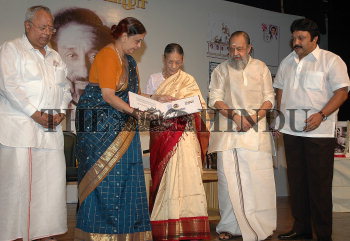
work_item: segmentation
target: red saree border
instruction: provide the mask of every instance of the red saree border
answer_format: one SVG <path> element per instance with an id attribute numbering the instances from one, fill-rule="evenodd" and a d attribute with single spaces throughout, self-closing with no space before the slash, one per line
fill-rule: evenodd
<path id="1" fill-rule="evenodd" d="M 197 137 L 201 148 L 201 152 L 202 164 L 204 163 L 206 156 L 209 143 L 210 132 L 209 131 L 205 123 L 202 118 L 201 119 L 200 113 L 194 113 L 193 116 L 194 116 L 195 126 L 197 134 Z"/>
<path id="2" fill-rule="evenodd" d="M 209 221 L 207 216 L 202 216 L 200 217 L 185 217 L 177 219 L 162 220 L 156 221 L 151 221 L 153 238 L 154 241 L 163 240 L 174 240 L 174 241 L 178 240 L 199 239 L 210 239 L 210 232 Z"/>
<path id="3" fill-rule="evenodd" d="M 210 134 L 206 126 L 199 113 L 196 113 L 191 115 L 175 118 L 165 121 L 168 122 L 172 122 L 174 129 L 169 129 L 157 132 L 158 131 L 152 131 L 152 127 L 150 134 L 150 163 L 152 180 L 152 184 L 150 188 L 150 192 L 149 205 L 150 212 L 152 212 L 158 189 L 168 162 L 175 152 L 176 150 L 177 144 L 184 132 L 189 121 L 193 121 L 197 135 L 198 140 L 200 144 L 201 152 L 202 163 L 204 162 L 209 142 L 209 138 Z"/>
<path id="4" fill-rule="evenodd" d="M 184 116 L 175 118 L 172 119 L 164 120 L 164 123 L 169 124 L 170 128 L 165 128 L 161 126 L 157 125 L 151 126 L 150 139 L 150 166 L 151 170 L 152 184 L 150 187 L 149 210 L 152 212 L 154 203 L 157 195 L 159 186 L 161 182 L 164 172 L 170 159 L 176 151 L 177 145 L 180 139 L 184 132 L 189 120 L 188 116 Z M 156 131 L 158 127 L 160 131 Z"/>

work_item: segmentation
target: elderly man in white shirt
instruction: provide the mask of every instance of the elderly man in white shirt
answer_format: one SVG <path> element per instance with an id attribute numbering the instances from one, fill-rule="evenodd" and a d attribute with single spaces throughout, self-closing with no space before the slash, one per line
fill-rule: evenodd
<path id="1" fill-rule="evenodd" d="M 292 214 L 294 218 L 294 223 L 291 231 L 277 236 L 282 240 L 312 239 L 312 225 L 318 241 L 332 241 L 332 186 L 335 140 L 335 126 L 337 119 L 338 109 L 347 98 L 348 94 L 349 79 L 346 66 L 340 57 L 328 51 L 320 49 L 318 45 L 320 32 L 315 22 L 308 19 L 296 19 L 291 26 L 293 51 L 281 62 L 275 79 L 274 86 L 277 90 L 277 105 L 283 115 L 278 125 L 283 135 L 284 139 Z"/>
<path id="2" fill-rule="evenodd" d="M 273 152 L 272 137 L 267 128 L 266 112 L 274 106 L 274 94 L 271 75 L 269 70 L 265 63 L 250 56 L 252 48 L 248 34 L 242 31 L 237 31 L 231 35 L 229 43 L 230 59 L 217 66 L 212 73 L 209 89 L 209 106 L 217 109 L 215 121 L 211 128 L 211 135 L 208 152 L 217 152 L 218 158 L 218 170 L 219 204 L 221 219 L 216 229 L 220 240 L 227 240 L 243 235 L 243 240 L 248 241 L 264 240 L 272 234 L 276 227 L 276 197 L 272 156 Z"/>
<path id="3" fill-rule="evenodd" d="M 67 229 L 66 198 L 65 191 L 66 182 L 65 177 L 65 161 L 63 149 L 63 135 L 60 123 L 66 117 L 60 111 L 66 109 L 71 99 L 69 84 L 66 78 L 66 66 L 57 52 L 47 46 L 50 39 L 55 30 L 53 26 L 53 19 L 49 9 L 44 6 L 35 6 L 27 9 L 25 23 L 25 33 L 22 37 L 4 43 L 0 48 L 0 211 L 1 215 L 0 224 L 0 240 L 29 240 L 40 239 L 44 240 L 54 235 L 65 233 Z M 45 113 L 44 110 L 52 110 Z"/>

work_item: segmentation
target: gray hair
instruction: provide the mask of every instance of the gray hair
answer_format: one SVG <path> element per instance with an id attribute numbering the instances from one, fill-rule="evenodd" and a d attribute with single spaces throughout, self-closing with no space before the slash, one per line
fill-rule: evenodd
<path id="1" fill-rule="evenodd" d="M 36 12 L 40 10 L 44 10 L 45 11 L 51 15 L 52 15 L 50 9 L 48 7 L 41 5 L 36 5 L 38 6 L 33 6 L 27 9 L 26 13 L 25 14 L 25 21 L 31 21 L 32 19 L 36 13 Z"/>

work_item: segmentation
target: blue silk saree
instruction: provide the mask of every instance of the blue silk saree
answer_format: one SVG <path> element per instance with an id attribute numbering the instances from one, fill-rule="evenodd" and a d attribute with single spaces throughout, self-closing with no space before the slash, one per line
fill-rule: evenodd
<path id="1" fill-rule="evenodd" d="M 147 200 L 140 141 L 136 120 L 126 114 L 115 109 L 103 100 L 101 90 L 98 85 L 89 84 L 80 98 L 77 108 L 76 122 L 77 138 L 77 159 L 79 163 L 78 171 L 79 191 L 79 207 L 77 215 L 77 227 L 75 231 L 75 240 L 108 240 L 112 241 L 127 240 L 151 240 L 151 230 Z M 135 60 L 131 56 L 127 56 L 129 77 L 127 85 L 114 93 L 128 104 L 128 90 L 137 94 L 139 86 Z"/>

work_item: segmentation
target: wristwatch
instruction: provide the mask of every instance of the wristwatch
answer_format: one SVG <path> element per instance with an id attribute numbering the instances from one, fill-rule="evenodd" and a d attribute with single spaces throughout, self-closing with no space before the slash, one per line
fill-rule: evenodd
<path id="1" fill-rule="evenodd" d="M 317 112 L 322 116 L 322 121 L 325 121 L 327 118 L 327 116 L 321 111 Z"/>

